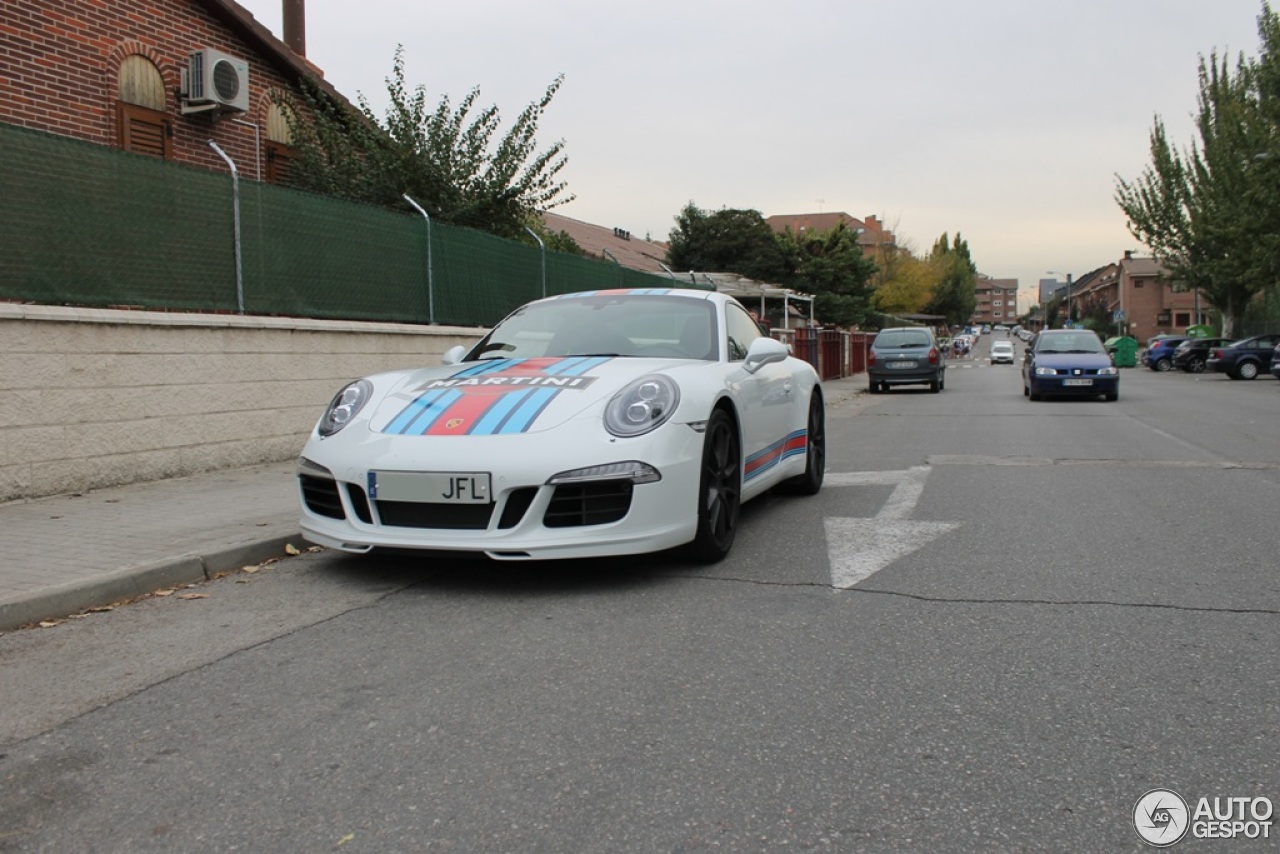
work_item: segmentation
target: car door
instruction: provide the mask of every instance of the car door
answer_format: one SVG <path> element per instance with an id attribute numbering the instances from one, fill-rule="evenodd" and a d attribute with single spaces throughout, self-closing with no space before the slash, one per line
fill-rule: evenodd
<path id="1" fill-rule="evenodd" d="M 794 377 L 786 361 L 764 365 L 754 373 L 749 373 L 743 368 L 733 373 L 742 424 L 744 467 L 744 485 L 771 469 L 780 458 L 782 444 L 789 432 L 795 400 Z M 740 364 L 745 358 L 752 341 L 764 336 L 756 323 L 745 310 L 733 303 L 727 303 L 725 322 L 729 362 Z"/>

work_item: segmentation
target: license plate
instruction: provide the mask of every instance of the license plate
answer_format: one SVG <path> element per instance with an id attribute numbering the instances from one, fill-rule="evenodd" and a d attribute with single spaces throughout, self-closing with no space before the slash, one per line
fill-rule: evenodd
<path id="1" fill-rule="evenodd" d="M 414 472 L 370 471 L 368 475 L 369 496 L 377 500 L 428 503 L 461 504 L 484 504 L 490 502 L 490 474 L 486 472 Z"/>
<path id="2" fill-rule="evenodd" d="M 893 362 L 889 362 L 886 366 L 890 369 L 908 369 L 917 367 L 917 363 L 913 361 L 897 361 Z"/>
<path id="3" fill-rule="evenodd" d="M 1062 382 L 1064 386 L 1073 386 L 1084 387 L 1091 386 L 1094 382 L 1090 379 L 1066 379 Z"/>

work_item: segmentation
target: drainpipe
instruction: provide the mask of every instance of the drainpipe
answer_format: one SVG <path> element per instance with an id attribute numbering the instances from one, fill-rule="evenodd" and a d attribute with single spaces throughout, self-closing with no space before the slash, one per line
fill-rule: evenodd
<path id="1" fill-rule="evenodd" d="M 434 285 L 433 280 L 432 257 L 431 220 L 425 210 L 406 193 L 401 196 L 426 219 L 427 241 L 427 268 L 428 290 L 428 320 L 430 324 L 435 324 L 434 299 Z"/>
<path id="2" fill-rule="evenodd" d="M 244 315 L 245 309 L 242 264 L 242 250 L 240 220 L 240 211 L 238 171 L 235 163 L 214 140 L 210 139 L 207 144 L 227 163 L 231 170 L 233 193 L 233 226 L 236 284 L 238 313 Z"/>

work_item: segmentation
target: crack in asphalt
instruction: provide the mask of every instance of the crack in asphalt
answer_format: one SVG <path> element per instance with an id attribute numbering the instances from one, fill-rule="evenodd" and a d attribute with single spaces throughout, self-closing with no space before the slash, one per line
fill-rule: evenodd
<path id="1" fill-rule="evenodd" d="M 900 591 L 862 587 L 842 588 L 828 583 L 816 582 L 787 582 L 758 579 L 690 574 L 682 574 L 683 578 L 721 582 L 750 584 L 758 586 L 796 588 L 815 588 L 844 593 L 875 594 L 938 604 L 993 605 L 1020 605 L 1062 607 L 1108 607 L 1222 614 L 1280 616 L 1280 609 L 1268 608 L 1243 608 L 1196 606 L 1142 602 L 1130 602 L 1107 600 L 1062 600 L 1023 598 L 983 598 L 931 596 Z"/>

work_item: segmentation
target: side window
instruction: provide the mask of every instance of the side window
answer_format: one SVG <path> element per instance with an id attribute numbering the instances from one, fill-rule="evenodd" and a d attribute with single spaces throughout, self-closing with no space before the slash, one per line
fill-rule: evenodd
<path id="1" fill-rule="evenodd" d="M 164 158 L 171 157 L 171 127 L 165 112 L 165 91 L 162 76 L 154 64 L 146 57 L 134 54 L 124 58 L 118 72 L 117 130 L 119 147 L 123 150 Z"/>
<path id="2" fill-rule="evenodd" d="M 758 325 L 745 310 L 734 304 L 727 304 L 726 309 L 726 329 L 728 340 L 728 357 L 730 361 L 741 361 L 745 358 L 752 341 L 763 336 Z"/>

